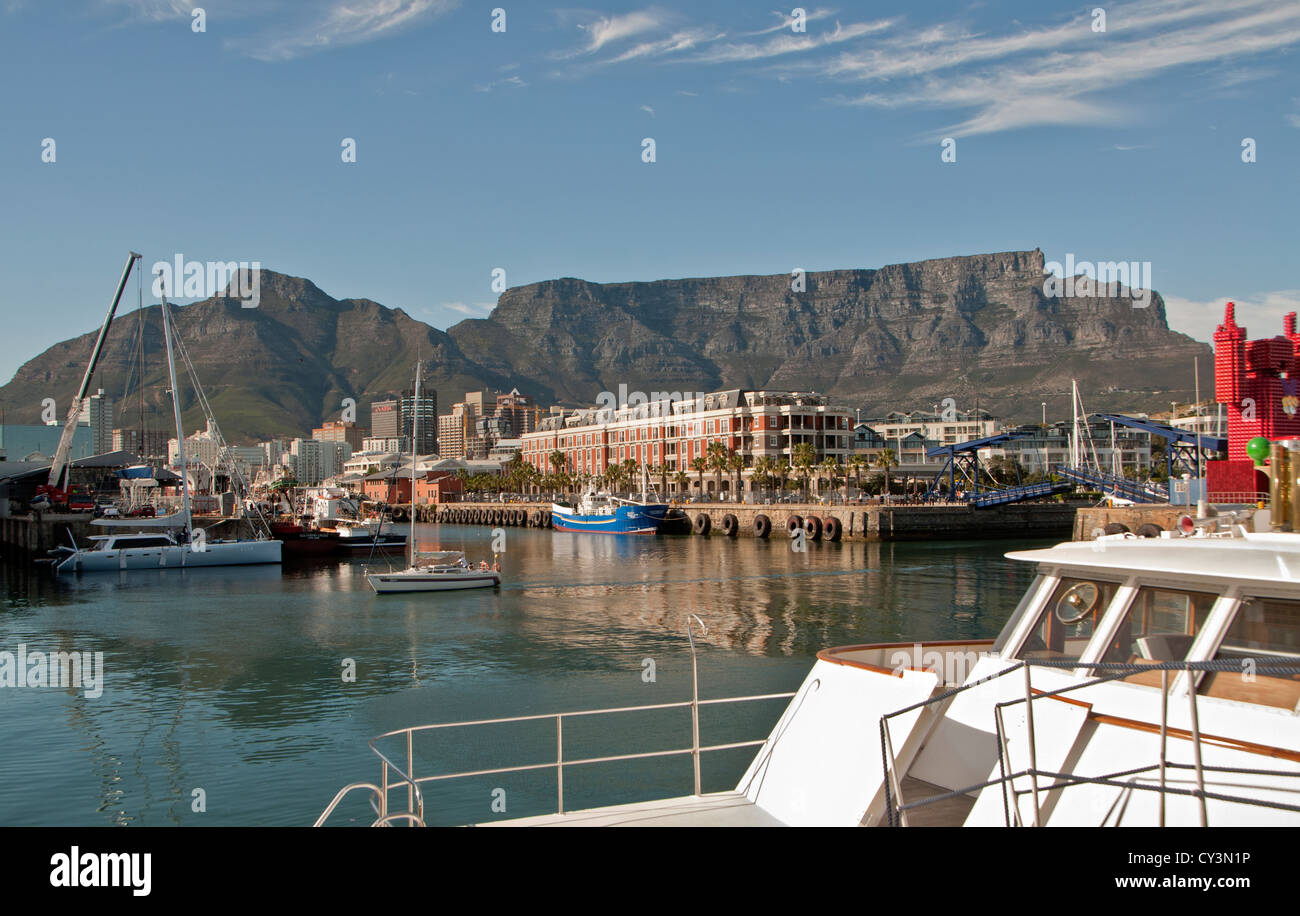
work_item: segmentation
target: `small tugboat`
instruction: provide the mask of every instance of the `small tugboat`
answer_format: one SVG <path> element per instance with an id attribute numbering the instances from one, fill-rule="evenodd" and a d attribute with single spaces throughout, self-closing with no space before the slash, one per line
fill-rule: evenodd
<path id="1" fill-rule="evenodd" d="M 597 492 L 593 483 L 584 494 L 576 508 L 553 502 L 551 509 L 554 529 L 562 531 L 619 534 L 658 534 L 670 515 L 670 505 L 648 502 L 644 467 L 642 500 L 635 501 Z"/>

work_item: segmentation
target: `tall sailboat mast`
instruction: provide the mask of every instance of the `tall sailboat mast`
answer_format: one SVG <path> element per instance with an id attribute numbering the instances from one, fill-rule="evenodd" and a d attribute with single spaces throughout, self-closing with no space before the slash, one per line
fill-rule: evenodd
<path id="1" fill-rule="evenodd" d="M 412 453 L 410 487 L 410 535 L 408 539 L 410 558 L 409 567 L 415 567 L 416 545 L 415 492 L 416 467 L 418 454 L 419 406 L 422 361 L 417 360 L 417 366 L 413 402 Z"/>
<path id="2" fill-rule="evenodd" d="M 191 498 L 188 483 L 188 475 L 178 385 L 173 352 L 172 331 L 169 306 L 166 300 L 164 291 L 161 297 L 161 302 L 169 375 L 178 443 L 178 454 L 181 471 L 183 498 L 183 514 L 187 540 L 192 534 Z"/>

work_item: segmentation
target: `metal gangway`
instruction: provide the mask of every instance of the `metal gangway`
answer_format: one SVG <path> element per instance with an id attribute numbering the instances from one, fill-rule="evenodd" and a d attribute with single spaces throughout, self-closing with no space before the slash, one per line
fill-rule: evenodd
<path id="1" fill-rule="evenodd" d="M 1137 503 L 1151 504 L 1168 502 L 1169 494 L 1163 488 L 1116 475 L 1082 468 L 1073 468 L 1063 465 L 1057 465 L 1053 472 L 1076 483 L 1097 488 L 1105 493 Z"/>
<path id="2" fill-rule="evenodd" d="M 1016 432 L 996 435 L 928 449 L 927 458 L 945 458 L 945 463 L 932 482 L 926 493 L 927 500 L 934 499 L 946 474 L 949 499 L 963 502 L 975 508 L 984 508 L 1018 502 L 1066 492 L 1074 485 L 1060 482 L 1021 483 L 1018 469 L 1016 486 L 992 486 L 980 483 L 981 468 L 978 451 L 1009 441 L 1026 437 L 1030 433 Z M 969 487 L 960 499 L 956 496 L 959 476 L 963 486 Z"/>

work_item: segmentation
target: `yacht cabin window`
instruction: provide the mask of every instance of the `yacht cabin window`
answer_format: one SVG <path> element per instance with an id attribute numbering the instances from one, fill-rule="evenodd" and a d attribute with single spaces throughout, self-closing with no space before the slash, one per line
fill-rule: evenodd
<path id="1" fill-rule="evenodd" d="M 1139 589 L 1101 660 L 1110 663 L 1151 664 L 1184 660 L 1217 599 L 1217 594 L 1144 586 Z M 1123 680 L 1159 687 L 1162 679 L 1159 671 L 1150 671 L 1131 674 Z"/>
<path id="2" fill-rule="evenodd" d="M 1017 659 L 1049 659 L 1065 661 L 1079 660 L 1120 584 L 1100 580 L 1063 577 L 1057 585 L 1034 626 L 1017 655 Z"/>
<path id="3" fill-rule="evenodd" d="M 1300 712 L 1300 675 L 1268 676 L 1256 673 L 1256 668 L 1272 664 L 1280 666 L 1300 666 L 1300 601 L 1259 597 L 1244 597 L 1241 602 L 1215 656 L 1215 660 L 1232 660 L 1240 663 L 1241 671 L 1207 673 L 1201 680 L 1198 692 L 1203 695 L 1282 708 Z"/>

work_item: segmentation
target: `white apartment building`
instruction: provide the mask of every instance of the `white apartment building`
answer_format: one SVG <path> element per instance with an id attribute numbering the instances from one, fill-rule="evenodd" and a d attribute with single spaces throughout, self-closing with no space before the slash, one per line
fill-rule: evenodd
<path id="1" fill-rule="evenodd" d="M 919 434 L 921 439 L 936 446 L 951 445 L 996 435 L 1000 430 L 1001 422 L 986 411 L 942 411 L 937 404 L 935 411 L 891 412 L 882 418 L 868 419 L 862 421 L 889 443 L 885 446 L 900 451 L 900 441 L 914 434 Z"/>
<path id="2" fill-rule="evenodd" d="M 317 484 L 344 472 L 345 464 L 351 456 L 351 446 L 346 442 L 296 438 L 290 444 L 290 466 L 295 480 L 302 484 Z"/>

